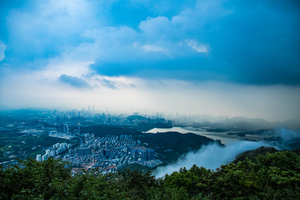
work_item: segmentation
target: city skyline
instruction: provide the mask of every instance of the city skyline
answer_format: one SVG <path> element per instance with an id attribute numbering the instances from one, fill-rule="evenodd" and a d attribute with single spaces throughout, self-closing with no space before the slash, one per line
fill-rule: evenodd
<path id="1" fill-rule="evenodd" d="M 93 0 L 59 1 L 39 1 L 35 0 L 21 1 L 16 0 L 12 1 L 5 0 L 0 2 L 0 109 L 41 108 L 78 109 L 94 105 L 97 110 L 109 109 L 120 112 L 137 111 L 146 109 L 152 112 L 180 113 L 180 114 L 224 116 L 244 116 L 252 118 L 261 118 L 271 121 L 300 120 L 300 42 L 299 25 L 300 5 L 295 1 L 271 1 L 267 0 L 246 2 L 234 1 L 201 0 L 175 1 L 166 0 L 156 1 L 142 1 L 138 0 L 98 2 Z"/>

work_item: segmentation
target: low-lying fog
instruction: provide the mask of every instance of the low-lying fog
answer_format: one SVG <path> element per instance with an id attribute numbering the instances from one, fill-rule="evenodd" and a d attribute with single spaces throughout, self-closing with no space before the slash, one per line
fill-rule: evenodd
<path id="1" fill-rule="evenodd" d="M 179 169 L 184 167 L 188 169 L 192 167 L 195 163 L 198 166 L 202 166 L 206 168 L 214 170 L 224 164 L 227 164 L 231 162 L 241 153 L 246 151 L 253 150 L 261 146 L 268 146 L 273 147 L 279 150 L 285 149 L 289 149 L 289 146 L 288 146 L 292 139 L 296 138 L 300 138 L 299 133 L 290 130 L 284 129 L 279 129 L 274 132 L 274 136 L 280 137 L 283 139 L 279 142 L 255 141 L 236 140 L 231 142 L 227 143 L 225 147 L 220 147 L 217 143 L 205 146 L 204 146 L 196 152 L 190 152 L 177 161 L 177 163 L 166 166 L 158 167 L 154 174 L 158 177 L 162 177 L 167 174 L 170 174 L 175 171 L 178 171 Z"/>

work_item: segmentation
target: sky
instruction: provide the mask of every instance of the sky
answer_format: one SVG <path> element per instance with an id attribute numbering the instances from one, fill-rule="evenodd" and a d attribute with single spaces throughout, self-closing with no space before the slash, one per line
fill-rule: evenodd
<path id="1" fill-rule="evenodd" d="M 254 0 L 250 1 L 228 0 L 100 0 L 42 0 L 0 0 L 0 109 L 37 108 L 86 108 L 93 105 L 96 110 L 111 110 L 121 112 L 145 111 L 190 114 L 207 114 L 217 116 L 244 116 L 254 118 L 263 118 L 270 121 L 281 121 L 293 119 L 300 120 L 300 5 L 298 0 Z"/>

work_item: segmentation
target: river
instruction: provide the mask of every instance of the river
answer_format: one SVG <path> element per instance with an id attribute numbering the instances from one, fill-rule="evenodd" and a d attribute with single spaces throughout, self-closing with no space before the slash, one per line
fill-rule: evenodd
<path id="1" fill-rule="evenodd" d="M 219 140 L 224 144 L 226 145 L 235 141 L 242 139 L 252 140 L 257 141 L 263 138 L 263 136 L 255 135 L 247 135 L 246 133 L 246 136 L 242 137 L 234 135 L 227 135 L 228 132 L 209 132 L 204 129 L 199 128 L 187 127 L 174 127 L 170 128 L 155 128 L 150 130 L 144 133 L 152 133 L 171 132 L 178 132 L 184 134 L 188 133 L 192 133 L 210 138 L 215 140 Z"/>

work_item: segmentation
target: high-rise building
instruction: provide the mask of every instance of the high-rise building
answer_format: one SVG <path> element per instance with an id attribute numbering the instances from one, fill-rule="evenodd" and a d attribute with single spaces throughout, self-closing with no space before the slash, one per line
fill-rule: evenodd
<path id="1" fill-rule="evenodd" d="M 78 116 L 78 112 L 77 109 L 73 109 L 72 111 L 72 115 L 73 117 L 77 117 Z"/>
<path id="2" fill-rule="evenodd" d="M 50 156 L 53 157 L 54 157 L 56 153 L 53 149 L 51 152 L 50 150 Z"/>
<path id="3" fill-rule="evenodd" d="M 134 153 L 133 152 L 134 156 L 134 161 L 138 161 L 138 159 L 139 153 L 137 149 L 133 151 Z"/>
<path id="4" fill-rule="evenodd" d="M 109 158 L 111 153 L 111 150 L 109 149 L 103 149 L 103 155 L 107 158 Z"/>
<path id="5" fill-rule="evenodd" d="M 80 134 L 80 126 L 79 122 L 77 126 L 78 130 L 78 134 Z"/>
<path id="6" fill-rule="evenodd" d="M 60 146 L 60 148 L 64 149 L 63 150 L 63 151 L 67 150 L 67 143 L 61 143 Z"/>
<path id="7" fill-rule="evenodd" d="M 67 134 L 69 133 L 69 128 L 67 124 L 64 124 L 64 133 L 68 133 Z"/>
<path id="8" fill-rule="evenodd" d="M 48 159 L 48 155 L 46 154 L 45 153 L 42 157 L 42 161 L 44 161 Z"/>
<path id="9" fill-rule="evenodd" d="M 59 132 L 65 133 L 69 133 L 69 128 L 67 124 L 62 124 L 60 125 L 59 126 Z"/>
<path id="10" fill-rule="evenodd" d="M 41 154 L 37 154 L 36 156 L 36 160 L 40 162 L 42 161 L 42 157 Z"/>
<path id="11" fill-rule="evenodd" d="M 146 150 L 142 150 L 141 153 L 141 157 L 142 161 L 148 161 L 148 154 Z"/>
<path id="12" fill-rule="evenodd" d="M 91 146 L 87 147 L 84 147 L 78 148 L 78 154 L 83 156 L 84 155 L 92 154 L 91 153 Z"/>
<path id="13" fill-rule="evenodd" d="M 153 149 L 147 149 L 148 156 L 148 160 L 155 160 L 154 156 L 155 152 Z"/>
<path id="14" fill-rule="evenodd" d="M 63 152 L 64 151 L 63 148 L 59 147 L 56 151 L 55 154 L 57 155 Z"/>

